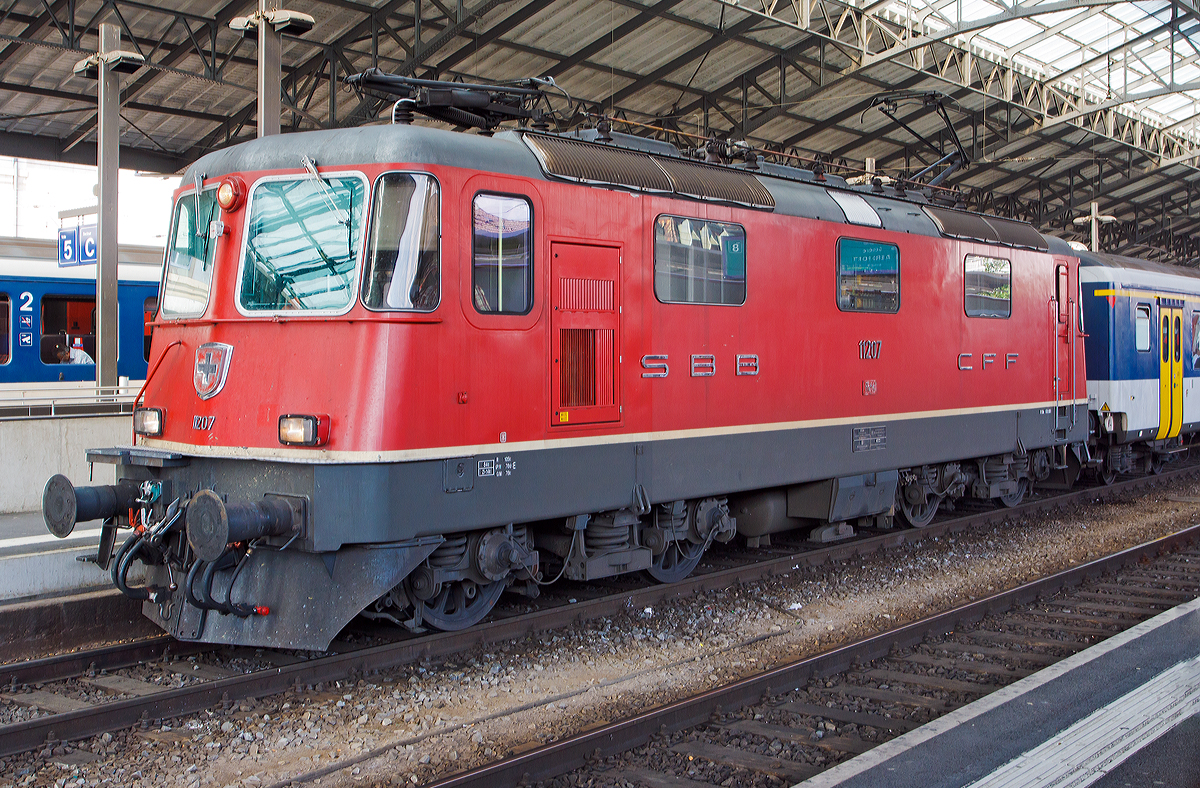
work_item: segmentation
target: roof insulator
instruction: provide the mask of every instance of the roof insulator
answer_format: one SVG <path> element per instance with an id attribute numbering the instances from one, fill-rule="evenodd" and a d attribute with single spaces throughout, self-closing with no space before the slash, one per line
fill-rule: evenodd
<path id="1" fill-rule="evenodd" d="M 614 142 L 610 134 L 612 127 L 611 121 L 606 117 L 602 117 L 595 127 L 599 133 L 595 140 L 596 142 L 607 143 Z"/>

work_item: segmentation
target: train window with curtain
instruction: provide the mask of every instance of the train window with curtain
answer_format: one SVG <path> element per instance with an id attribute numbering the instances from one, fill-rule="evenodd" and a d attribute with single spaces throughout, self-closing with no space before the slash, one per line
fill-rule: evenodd
<path id="1" fill-rule="evenodd" d="M 473 235 L 472 239 L 473 301 L 478 312 L 488 314 L 527 314 L 533 305 L 533 214 L 530 202 L 522 197 L 482 193 L 475 196 L 472 206 Z"/>
<path id="2" fill-rule="evenodd" d="M 853 312 L 897 313 L 900 305 L 900 253 L 897 245 L 849 238 L 840 238 L 837 243 L 837 303 L 839 310 Z"/>
<path id="3" fill-rule="evenodd" d="M 1149 305 L 1142 305 L 1140 304 L 1136 306 L 1135 317 L 1135 346 L 1137 351 L 1142 352 L 1149 352 L 1151 348 L 1151 309 Z"/>
<path id="4" fill-rule="evenodd" d="M 260 181 L 252 193 L 239 288 L 239 307 L 246 312 L 318 311 L 342 312 L 354 302 L 356 273 L 364 222 L 366 184 L 359 175 L 321 175 Z"/>
<path id="5" fill-rule="evenodd" d="M 0 293 L 0 365 L 7 364 L 11 357 L 11 301 L 7 293 Z"/>
<path id="6" fill-rule="evenodd" d="M 177 203 L 168 244 L 163 286 L 163 317 L 200 316 L 206 309 L 212 280 L 216 243 L 209 231 L 210 223 L 221 215 L 215 199 L 216 188 L 202 191 L 198 201 L 194 194 L 183 195 Z"/>
<path id="7" fill-rule="evenodd" d="M 1008 318 L 1011 314 L 1011 265 L 1009 260 L 976 255 L 966 255 L 964 267 L 965 308 L 967 317 Z"/>
<path id="8" fill-rule="evenodd" d="M 376 182 L 362 291 L 363 304 L 369 309 L 431 311 L 437 307 L 440 300 L 440 200 L 438 183 L 433 177 L 421 174 L 387 173 Z"/>
<path id="9" fill-rule="evenodd" d="M 666 215 L 660 215 L 655 221 L 655 294 L 660 302 L 726 305 L 743 305 L 746 299 L 746 234 L 743 227 L 735 224 Z"/>

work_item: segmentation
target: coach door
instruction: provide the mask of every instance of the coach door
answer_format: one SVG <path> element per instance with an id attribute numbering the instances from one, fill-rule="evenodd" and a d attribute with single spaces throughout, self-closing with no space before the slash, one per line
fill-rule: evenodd
<path id="1" fill-rule="evenodd" d="M 1174 438 L 1179 435 L 1183 420 L 1183 384 L 1182 335 L 1183 313 L 1181 300 L 1159 299 L 1159 327 L 1160 421 L 1156 439 Z"/>
<path id="2" fill-rule="evenodd" d="M 553 242 L 551 246 L 552 363 L 551 378 L 552 425 L 560 426 L 618 421 L 621 417 L 619 382 L 620 252 L 618 248 L 597 245 Z"/>

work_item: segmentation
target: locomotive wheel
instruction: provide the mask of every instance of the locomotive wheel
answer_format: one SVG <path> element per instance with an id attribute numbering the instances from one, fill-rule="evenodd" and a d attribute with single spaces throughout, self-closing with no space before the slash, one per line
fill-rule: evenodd
<path id="1" fill-rule="evenodd" d="M 1103 486 L 1109 486 L 1113 484 L 1117 478 L 1118 474 L 1114 471 L 1102 466 L 1096 470 L 1096 478 Z"/>
<path id="2" fill-rule="evenodd" d="M 447 582 L 433 598 L 423 603 L 422 622 L 426 625 L 442 631 L 457 631 L 474 625 L 483 619 L 493 608 L 507 585 L 503 580 L 483 585 L 479 585 L 469 581 Z"/>
<path id="3" fill-rule="evenodd" d="M 1164 465 L 1164 461 L 1160 454 L 1152 456 L 1149 466 L 1150 473 L 1157 476 L 1163 472 Z"/>
<path id="4" fill-rule="evenodd" d="M 942 500 L 940 496 L 928 496 L 924 502 L 917 504 L 910 504 L 903 495 L 898 495 L 901 518 L 912 528 L 922 528 L 930 524 L 936 514 Z"/>
<path id="5" fill-rule="evenodd" d="M 686 540 L 673 540 L 666 547 L 663 552 L 653 557 L 651 567 L 644 572 L 651 580 L 664 584 L 677 582 L 687 577 L 697 566 L 704 552 L 704 545 L 695 544 Z"/>
<path id="6" fill-rule="evenodd" d="M 1008 495 L 1003 495 L 999 497 L 1001 504 L 1006 507 L 1011 508 L 1018 506 L 1024 499 L 1029 489 L 1029 479 L 1020 479 L 1017 491 Z"/>

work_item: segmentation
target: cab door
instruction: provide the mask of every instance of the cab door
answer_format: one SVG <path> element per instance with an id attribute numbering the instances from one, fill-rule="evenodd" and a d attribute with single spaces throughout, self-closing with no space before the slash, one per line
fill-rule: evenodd
<path id="1" fill-rule="evenodd" d="M 1156 440 L 1178 437 L 1183 423 L 1183 386 L 1182 333 L 1183 318 L 1182 301 L 1167 299 L 1159 299 L 1159 322 L 1160 422 Z"/>
<path id="2" fill-rule="evenodd" d="M 620 281 L 621 253 L 618 247 L 555 241 L 551 245 L 551 381 L 552 427 L 619 421 L 621 417 L 620 398 Z"/>

